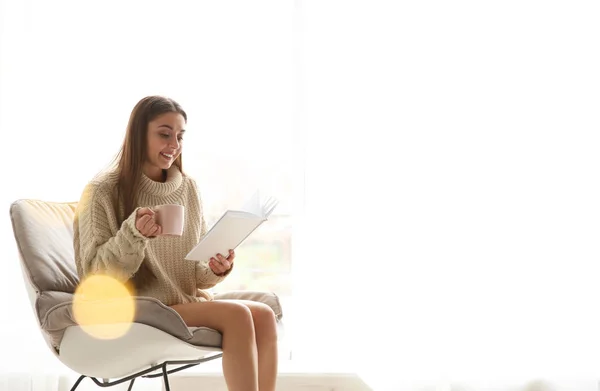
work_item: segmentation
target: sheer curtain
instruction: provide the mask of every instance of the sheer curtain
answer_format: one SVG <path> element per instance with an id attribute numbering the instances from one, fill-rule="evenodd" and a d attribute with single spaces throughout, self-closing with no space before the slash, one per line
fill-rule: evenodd
<path id="1" fill-rule="evenodd" d="M 302 1 L 302 50 L 306 135 L 306 189 L 303 240 L 309 244 L 295 270 L 301 306 L 305 340 L 294 347 L 294 358 L 319 360 L 321 368 L 344 366 L 355 369 L 373 389 L 406 390 L 597 390 L 600 373 L 600 331 L 598 270 L 600 226 L 599 144 L 600 36 L 598 2 L 372 1 L 331 1 Z"/>

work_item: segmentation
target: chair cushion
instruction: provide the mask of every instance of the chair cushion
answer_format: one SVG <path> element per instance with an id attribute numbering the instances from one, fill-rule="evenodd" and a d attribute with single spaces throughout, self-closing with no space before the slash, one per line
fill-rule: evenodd
<path id="1" fill-rule="evenodd" d="M 188 327 L 189 330 L 192 334 L 192 338 L 186 341 L 189 343 L 198 346 L 205 346 L 221 348 L 222 344 L 222 337 L 221 333 L 213 329 L 206 327 Z"/>
<path id="2" fill-rule="evenodd" d="M 154 327 L 196 346 L 221 347 L 222 337 L 218 331 L 205 327 L 187 327 L 180 315 L 174 310 L 156 299 L 148 297 L 134 297 L 135 309 L 134 322 Z M 41 316 L 41 327 L 50 337 L 52 345 L 58 352 L 64 332 L 68 327 L 78 325 L 73 314 L 73 301 L 74 295 L 62 292 L 45 292 L 38 298 L 37 305 L 38 312 Z M 241 291 L 218 295 L 214 299 L 229 299 L 250 300 L 262 302 L 270 306 L 273 310 L 278 321 L 282 319 L 282 314 L 277 295 L 267 292 L 248 292 Z M 112 305 L 119 309 L 118 300 L 89 302 L 89 305 L 105 308 Z"/>
<path id="3" fill-rule="evenodd" d="M 73 311 L 73 295 L 60 292 L 45 292 L 38 300 L 38 307 L 41 318 L 41 328 L 50 336 L 53 346 L 58 350 L 66 328 L 77 324 Z M 193 335 L 178 313 L 158 300 L 150 297 L 134 297 L 135 311 L 133 321 L 154 327 L 185 341 L 192 339 Z M 90 302 L 86 305 L 105 308 L 109 307 L 121 308 L 118 300 L 104 300 L 102 301 Z"/>

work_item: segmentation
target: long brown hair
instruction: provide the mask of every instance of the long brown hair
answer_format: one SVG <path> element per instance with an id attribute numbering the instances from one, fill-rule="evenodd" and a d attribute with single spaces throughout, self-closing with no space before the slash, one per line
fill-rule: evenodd
<path id="1" fill-rule="evenodd" d="M 120 151 L 115 159 L 118 175 L 116 212 L 119 219 L 119 226 L 137 207 L 137 193 L 141 178 L 143 166 L 147 158 L 148 141 L 148 129 L 149 123 L 162 114 L 173 112 L 181 114 L 187 123 L 187 115 L 178 103 L 172 99 L 161 96 L 147 96 L 139 101 L 131 112 L 124 140 Z M 147 284 L 156 277 L 144 261 L 136 273 L 133 283 L 138 289 Z M 182 156 L 181 153 L 174 162 L 183 174 L 182 163 Z"/>

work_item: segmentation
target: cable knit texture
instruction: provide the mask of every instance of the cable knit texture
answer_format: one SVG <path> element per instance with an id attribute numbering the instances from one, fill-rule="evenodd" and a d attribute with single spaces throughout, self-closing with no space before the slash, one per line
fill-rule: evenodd
<path id="1" fill-rule="evenodd" d="M 115 207 L 117 196 L 117 171 L 109 171 L 98 175 L 86 186 L 77 207 L 74 224 L 74 246 L 77 271 L 81 279 L 91 274 L 100 273 L 108 274 L 124 282 L 132 278 L 144 260 L 157 277 L 151 284 L 136 293 L 137 296 L 148 296 L 156 298 L 167 305 L 209 300 L 214 299 L 208 290 L 226 277 L 214 275 L 208 264 L 208 259 L 201 262 L 184 260 L 186 255 L 207 231 L 203 212 L 202 203 L 196 184 L 193 179 L 182 174 L 177 166 L 173 165 L 168 171 L 166 182 L 156 182 L 142 174 L 137 200 L 138 207 L 119 227 Z M 185 206 L 185 223 L 183 233 L 180 237 L 164 236 L 148 239 L 135 228 L 136 211 L 141 207 L 154 207 L 162 204 L 179 204 Z M 123 213 L 122 205 L 119 212 Z"/>

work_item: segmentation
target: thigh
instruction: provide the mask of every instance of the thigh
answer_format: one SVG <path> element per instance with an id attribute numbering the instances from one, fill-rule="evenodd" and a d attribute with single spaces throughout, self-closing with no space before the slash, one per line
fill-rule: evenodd
<path id="1" fill-rule="evenodd" d="M 194 302 L 193 303 L 179 304 L 171 306 L 183 319 L 188 327 L 208 327 L 222 332 L 231 327 L 243 327 L 246 325 L 252 326 L 252 314 L 248 306 L 238 302 L 226 300 L 218 301 Z"/>

